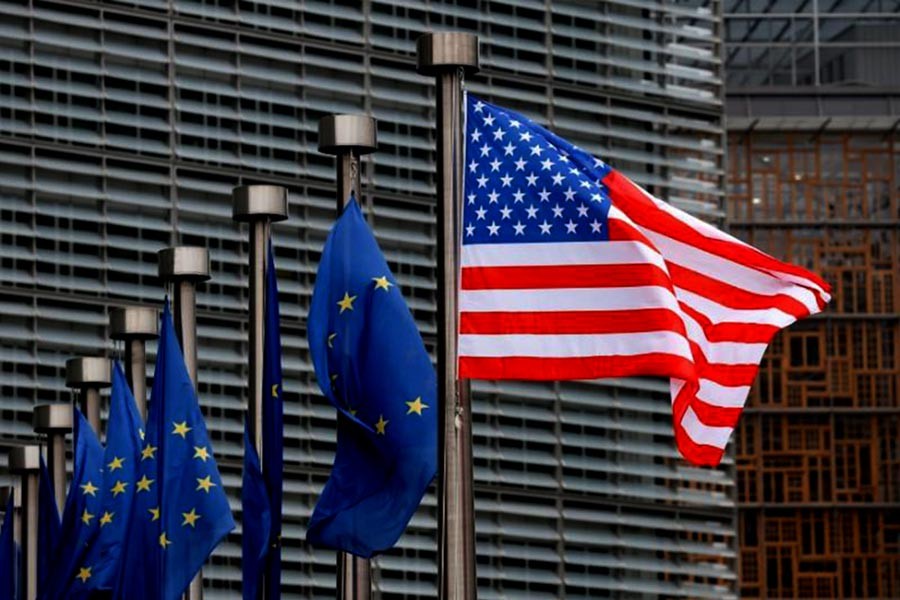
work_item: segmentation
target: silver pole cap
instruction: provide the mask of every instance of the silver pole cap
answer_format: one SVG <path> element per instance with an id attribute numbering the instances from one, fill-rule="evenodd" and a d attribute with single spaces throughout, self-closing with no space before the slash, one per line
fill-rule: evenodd
<path id="1" fill-rule="evenodd" d="M 318 126 L 319 138 L 318 148 L 321 153 L 336 155 L 352 151 L 360 155 L 371 153 L 377 151 L 377 126 L 376 119 L 366 115 L 340 114 L 338 115 L 329 115 L 321 119 Z"/>
<path id="2" fill-rule="evenodd" d="M 166 248 L 158 252 L 158 276 L 165 281 L 188 280 L 199 282 L 210 280 L 209 254 L 207 248 L 190 246 L 179 246 Z"/>
<path id="3" fill-rule="evenodd" d="M 288 219 L 288 191 L 286 187 L 271 185 L 248 185 L 234 188 L 232 193 L 233 201 L 233 220 L 241 222 L 246 222 L 260 220 L 266 220 L 274 222 Z"/>
<path id="4" fill-rule="evenodd" d="M 16 474 L 22 474 L 40 470 L 40 462 L 41 454 L 39 445 L 29 445 L 16 447 L 10 450 L 8 459 L 10 472 Z"/>
<path id="5" fill-rule="evenodd" d="M 117 308 L 112 310 L 109 317 L 110 337 L 117 340 L 141 339 L 146 340 L 155 339 L 158 335 L 158 312 L 156 308 L 140 306 Z"/>
<path id="6" fill-rule="evenodd" d="M 72 407 L 67 404 L 47 404 L 34 407 L 33 414 L 33 428 L 35 432 L 47 434 L 54 433 L 63 433 L 72 431 L 73 427 L 73 414 Z"/>
<path id="7" fill-rule="evenodd" d="M 97 357 L 80 357 L 71 359 L 66 362 L 66 386 L 70 388 L 105 388 L 111 386 L 110 362 L 107 358 Z"/>
<path id="8" fill-rule="evenodd" d="M 479 44 L 477 35 L 463 32 L 436 32 L 423 35 L 417 41 L 417 72 L 424 75 L 434 75 L 458 68 L 463 68 L 467 75 L 479 71 Z"/>

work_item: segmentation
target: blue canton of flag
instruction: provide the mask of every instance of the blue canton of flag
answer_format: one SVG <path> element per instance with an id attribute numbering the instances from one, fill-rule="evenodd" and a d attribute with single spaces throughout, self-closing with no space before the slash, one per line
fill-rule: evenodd
<path id="1" fill-rule="evenodd" d="M 437 412 L 435 372 L 412 316 L 355 199 L 351 198 L 327 239 L 320 262 L 308 322 L 309 346 L 322 394 L 338 409 L 337 449 L 332 472 L 312 516 L 307 536 L 311 543 L 367 557 L 392 547 L 402 534 L 437 471 Z"/>
<path id="2" fill-rule="evenodd" d="M 13 535 L 14 505 L 14 490 L 10 487 L 10 493 L 5 510 L 3 523 L 0 527 L 0 600 L 17 600 L 18 566 L 18 552 Z"/>
<path id="3" fill-rule="evenodd" d="M 38 585 L 38 595 L 42 594 L 47 587 L 48 583 L 55 571 L 53 567 L 53 554 L 59 542 L 61 527 L 60 519 L 56 503 L 54 490 L 47 467 L 42 456 L 40 462 L 38 534 L 38 563 L 37 567 Z"/>
<path id="4" fill-rule="evenodd" d="M 261 574 L 266 571 L 266 599 L 276 600 L 281 596 L 280 587 L 281 565 L 280 550 L 283 477 L 283 424 L 282 371 L 278 292 L 273 247 L 269 241 L 266 274 L 263 382 L 263 462 L 265 468 L 261 471 L 258 457 L 245 430 L 245 451 L 242 493 L 242 518 L 243 526 L 242 547 L 243 595 L 246 600 L 254 599 Z"/>
<path id="5" fill-rule="evenodd" d="M 142 451 L 128 532 L 123 545 L 123 560 L 113 597 L 125 600 L 175 600 L 181 595 L 212 551 L 235 526 L 211 447 L 192 381 L 189 377 L 176 336 L 167 300 L 161 318 L 159 343 L 146 434 Z"/>
<path id="6" fill-rule="evenodd" d="M 463 244 L 487 244 L 608 241 L 607 223 L 610 201 L 605 188 L 600 182 L 609 169 L 605 163 L 535 123 L 470 96 L 467 101 L 467 133 Z"/>
<path id="7" fill-rule="evenodd" d="M 63 513 L 59 542 L 53 555 L 54 573 L 77 573 L 79 570 L 77 566 L 86 545 L 99 527 L 100 494 L 104 481 L 103 465 L 104 451 L 95 433 L 80 411 L 76 408 L 74 412 L 74 470 Z M 65 577 L 52 577 L 48 582 L 40 597 L 54 600 L 67 598 L 63 587 L 68 583 Z"/>
<path id="8" fill-rule="evenodd" d="M 130 516 L 134 494 L 149 493 L 154 482 L 147 479 L 138 480 L 136 475 L 138 466 L 142 459 L 141 445 L 142 421 L 121 367 L 116 360 L 114 364 L 104 463 L 105 467 L 102 488 L 100 492 L 101 502 L 97 517 L 99 525 L 88 545 L 82 553 L 75 572 L 67 574 L 63 582 L 64 589 L 60 597 L 72 600 L 89 597 L 93 591 L 112 589 L 120 562 L 121 550 Z"/>

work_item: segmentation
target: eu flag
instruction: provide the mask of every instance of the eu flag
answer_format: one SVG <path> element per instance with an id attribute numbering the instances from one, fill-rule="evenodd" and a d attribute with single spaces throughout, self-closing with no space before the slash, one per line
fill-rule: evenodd
<path id="1" fill-rule="evenodd" d="M 45 591 L 51 576 L 55 571 L 53 567 L 53 553 L 58 545 L 61 528 L 61 524 L 55 498 L 54 489 L 45 462 L 41 456 L 40 465 L 38 503 L 38 561 L 37 568 L 38 590 L 39 595 Z"/>
<path id="2" fill-rule="evenodd" d="M 169 305 L 167 300 L 161 318 L 160 333 L 147 427 L 127 532 L 123 546 L 123 560 L 113 597 L 131 600 L 175 600 L 181 595 L 212 551 L 234 526 L 232 517 L 193 385 L 186 368 L 180 346 L 177 342 Z"/>
<path id="3" fill-rule="evenodd" d="M 10 487 L 10 493 L 5 510 L 4 519 L 0 531 L 0 600 L 17 600 L 18 569 L 18 553 L 13 534 L 14 490 Z"/>
<path id="4" fill-rule="evenodd" d="M 243 533 L 242 540 L 243 597 L 247 600 L 255 598 L 261 574 L 266 571 L 266 600 L 277 600 L 281 597 L 280 590 L 281 563 L 280 550 L 283 478 L 283 414 L 281 346 L 277 280 L 272 245 L 269 241 L 266 274 L 263 379 L 263 466 L 262 470 L 255 450 L 249 442 L 245 431 L 245 451 L 242 496 Z"/>
<path id="5" fill-rule="evenodd" d="M 100 511 L 101 494 L 104 484 L 103 462 L 104 451 L 95 433 L 77 407 L 74 411 L 73 427 L 74 441 L 74 463 L 73 476 L 66 499 L 59 538 L 53 557 L 54 573 L 78 573 L 77 565 L 84 549 L 100 525 L 98 515 Z M 61 589 L 66 584 L 65 577 L 51 577 L 39 597 L 47 599 L 67 598 Z"/>
<path id="6" fill-rule="evenodd" d="M 112 589 L 120 562 L 121 548 L 126 534 L 134 495 L 150 492 L 153 481 L 145 479 L 138 480 L 137 475 L 138 464 L 151 456 L 152 452 L 142 452 L 142 421 L 121 367 L 116 360 L 114 364 L 105 452 L 103 485 L 100 491 L 101 502 L 97 515 L 98 525 L 87 545 L 81 552 L 74 572 L 61 574 L 61 592 L 55 597 L 72 600 L 89 597 L 93 591 Z"/>
<path id="7" fill-rule="evenodd" d="M 391 548 L 402 534 L 437 470 L 437 413 L 435 372 L 412 316 L 355 199 L 351 198 L 327 239 L 320 262 L 308 322 L 309 345 L 319 385 L 324 395 L 338 410 L 337 449 L 332 472 L 312 516 L 307 536 L 311 543 L 366 557 Z"/>
<path id="8" fill-rule="evenodd" d="M 244 440 L 244 468 L 242 480 L 242 566 L 243 596 L 244 600 L 256 600 L 261 576 L 264 571 L 271 532 L 271 510 L 265 480 L 262 473 L 258 455 L 249 435 L 248 425 L 245 425 Z"/>

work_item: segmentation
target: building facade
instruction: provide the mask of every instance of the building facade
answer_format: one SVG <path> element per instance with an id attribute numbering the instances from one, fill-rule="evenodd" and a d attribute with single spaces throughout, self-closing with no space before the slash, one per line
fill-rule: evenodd
<path id="1" fill-rule="evenodd" d="M 334 598 L 334 554 L 306 546 L 304 527 L 329 471 L 334 445 L 334 413 L 317 391 L 305 339 L 305 320 L 320 251 L 334 214 L 333 158 L 317 153 L 317 120 L 333 112 L 365 112 L 378 118 L 379 152 L 363 160 L 363 207 L 429 345 L 435 338 L 434 82 L 415 74 L 414 40 L 424 31 L 453 29 L 480 33 L 484 71 L 468 82 L 473 92 L 531 116 L 614 164 L 653 192 L 710 219 L 720 219 L 724 180 L 721 4 L 716 0 L 667 3 L 489 0 L 467 2 L 228 0 L 0 0 L 0 357 L 0 434 L 3 446 L 32 440 L 30 411 L 36 403 L 70 401 L 63 379 L 64 360 L 77 355 L 122 355 L 108 338 L 109 309 L 136 303 L 160 304 L 164 291 L 157 276 L 156 252 L 174 243 L 209 247 L 213 279 L 201 287 L 198 300 L 199 390 L 217 456 L 237 514 L 246 385 L 247 234 L 231 221 L 230 190 L 238 184 L 273 183 L 290 187 L 290 219 L 273 227 L 278 267 L 285 369 L 286 476 L 284 598 Z M 678 458 L 672 438 L 668 385 L 661 381 L 542 383 L 475 382 L 474 411 L 478 568 L 480 598 L 731 597 L 736 589 L 733 460 L 716 470 L 692 468 Z M 375 592 L 386 599 L 435 597 L 435 499 L 431 493 L 396 549 L 375 561 Z M 240 530 L 213 554 L 205 571 L 208 598 L 239 598 Z"/>
<path id="2" fill-rule="evenodd" d="M 900 275 L 900 93 L 898 32 L 900 28 L 900 2 L 733 0 L 726 4 L 727 121 L 730 159 L 727 216 L 732 233 L 777 256 L 804 265 L 823 275 L 834 287 L 834 298 L 825 313 L 775 336 L 737 435 L 741 594 L 749 598 L 900 598 Z"/>

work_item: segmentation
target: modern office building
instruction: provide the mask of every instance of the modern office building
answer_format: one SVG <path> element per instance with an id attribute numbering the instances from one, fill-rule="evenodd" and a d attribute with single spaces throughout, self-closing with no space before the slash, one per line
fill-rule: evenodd
<path id="1" fill-rule="evenodd" d="M 334 445 L 334 413 L 317 392 L 305 340 L 305 319 L 320 251 L 334 213 L 333 158 L 317 153 L 317 121 L 330 112 L 363 112 L 377 116 L 380 150 L 364 160 L 364 208 L 429 344 L 435 337 L 434 82 L 415 73 L 414 41 L 426 30 L 465 30 L 481 34 L 483 72 L 469 81 L 472 91 L 534 117 L 616 165 L 650 190 L 711 220 L 722 217 L 724 157 L 721 3 L 711 0 L 681 2 L 490 0 L 477 1 L 225 0 L 0 0 L 0 432 L 4 447 L 32 439 L 30 410 L 36 403 L 70 401 L 62 371 L 69 356 L 122 353 L 108 338 L 108 312 L 115 307 L 163 300 L 155 253 L 172 243 L 206 246 L 212 255 L 212 278 L 199 293 L 199 388 L 219 462 L 238 512 L 243 407 L 246 401 L 246 233 L 232 222 L 230 190 L 240 183 L 275 183 L 291 188 L 290 220 L 274 225 L 283 327 L 286 415 L 285 598 L 334 598 L 334 554 L 306 546 L 303 529 L 329 471 Z M 662 381 L 620 381 L 600 383 L 476 383 L 475 417 L 478 568 L 480 598 L 731 597 L 737 590 L 733 460 L 718 469 L 693 468 L 678 458 L 672 439 L 668 385 Z M 397 549 L 375 561 L 374 583 L 379 598 L 427 598 L 436 596 L 435 499 L 431 493 Z M 213 556 L 205 570 L 207 598 L 239 598 L 239 530 Z"/>
<path id="2" fill-rule="evenodd" d="M 732 233 L 780 257 L 802 264 L 822 274 L 834 287 L 834 300 L 823 315 L 799 324 L 774 339 L 739 430 L 737 448 L 741 594 L 761 598 L 900 598 L 900 193 L 900 36 L 900 2 L 831 0 L 787 1 L 730 0 L 726 5 L 727 122 L 730 160 L 727 214 Z"/>

